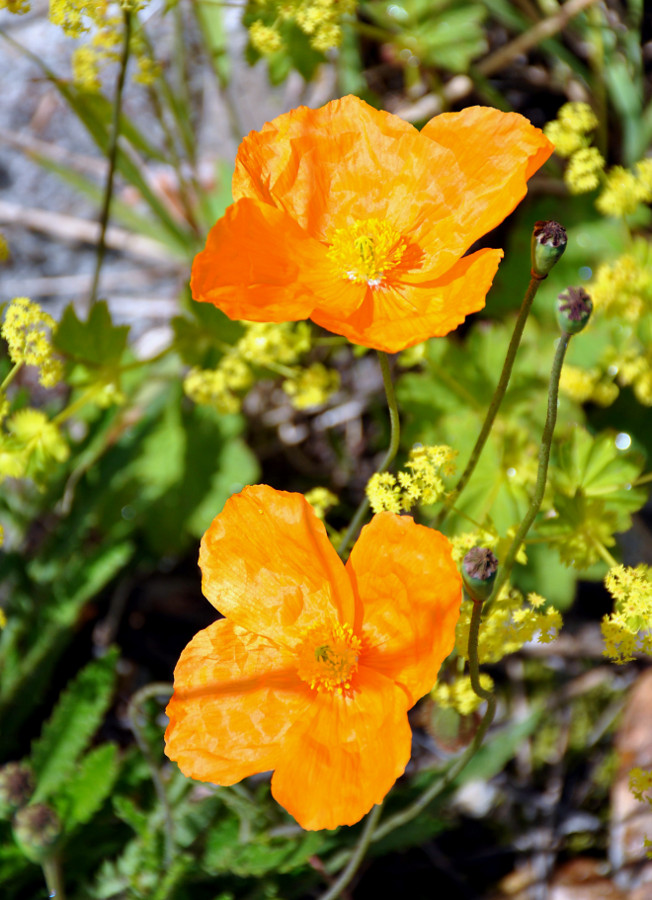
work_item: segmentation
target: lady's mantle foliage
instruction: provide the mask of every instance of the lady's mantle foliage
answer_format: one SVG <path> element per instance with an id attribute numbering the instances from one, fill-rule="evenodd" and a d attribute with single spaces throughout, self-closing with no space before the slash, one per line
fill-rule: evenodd
<path id="1" fill-rule="evenodd" d="M 440 665 L 452 649 L 461 600 L 461 582 L 448 541 L 442 534 L 390 513 L 380 513 L 364 528 L 345 567 L 327 538 L 325 528 L 303 496 L 258 485 L 231 498 L 203 537 L 200 558 L 205 596 L 226 616 L 196 635 L 183 652 L 175 671 L 175 691 L 168 708 L 167 753 L 189 777 L 228 786 L 252 774 L 274 769 L 271 793 L 307 830 L 353 824 L 384 797 L 409 761 L 412 740 L 406 711 L 434 685 Z"/>
<path id="2" fill-rule="evenodd" d="M 239 148 L 233 182 L 234 202 L 209 233 L 206 247 L 195 259 L 191 283 L 194 299 L 213 303 L 232 318 L 272 323 L 308 318 L 356 343 L 393 353 L 456 328 L 468 314 L 482 308 L 503 251 L 484 249 L 465 255 L 473 243 L 503 220 L 525 195 L 527 180 L 551 155 L 554 145 L 522 116 L 479 106 L 433 118 L 420 132 L 396 116 L 376 110 L 352 95 L 315 110 L 301 107 L 279 117 L 246 137 Z"/>

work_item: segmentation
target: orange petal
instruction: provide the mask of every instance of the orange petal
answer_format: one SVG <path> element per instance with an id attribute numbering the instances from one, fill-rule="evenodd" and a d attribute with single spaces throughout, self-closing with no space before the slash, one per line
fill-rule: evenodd
<path id="1" fill-rule="evenodd" d="M 354 343 L 391 353 L 397 352 L 434 336 L 443 336 L 453 330 L 471 313 L 483 308 L 487 294 L 503 254 L 501 250 L 485 249 L 464 257 L 452 266 L 441 278 L 418 283 L 396 282 L 385 287 L 369 288 L 364 303 L 348 318 L 339 317 L 321 304 L 311 315 L 313 321 L 331 331 L 345 336 Z"/>
<path id="2" fill-rule="evenodd" d="M 381 674 L 361 667 L 355 680 L 355 689 L 351 696 L 339 696 L 335 693 L 319 693 L 309 711 L 288 734 L 285 754 L 278 763 L 272 779 L 272 793 L 276 800 L 290 812 L 303 828 L 310 830 L 328 829 L 356 823 L 376 804 L 381 802 L 409 761 L 411 749 L 411 732 L 407 717 L 406 694 Z"/>
<path id="3" fill-rule="evenodd" d="M 462 596 L 461 579 L 452 557 L 449 540 L 437 531 L 414 523 L 411 517 L 380 513 L 364 528 L 350 555 L 347 570 L 363 604 L 362 634 L 364 650 L 361 662 L 397 682 L 408 692 L 411 706 L 434 685 L 442 662 L 453 649 Z"/>
<path id="4" fill-rule="evenodd" d="M 228 500 L 222 512 L 214 520 L 202 539 L 199 560 L 203 575 L 202 588 L 208 600 L 235 623 L 255 633 L 264 635 L 285 646 L 291 646 L 301 638 L 301 632 L 316 621 L 352 623 L 355 615 L 355 600 L 345 569 L 328 538 L 323 524 L 301 494 L 277 491 L 266 485 L 249 486 Z"/>
<path id="5" fill-rule="evenodd" d="M 286 653 L 266 639 L 233 625 L 229 620 L 223 618 L 197 634 L 183 651 L 174 673 L 175 690 L 167 709 L 169 724 L 166 731 L 166 753 L 188 777 L 224 785 L 232 784 L 249 775 L 274 768 L 284 752 L 285 739 L 293 724 L 301 719 L 311 704 L 311 691 L 298 678 Z"/>
<path id="6" fill-rule="evenodd" d="M 458 226 L 466 234 L 467 246 L 499 224 L 516 206 L 526 194 L 526 182 L 552 154 L 554 145 L 524 117 L 515 113 L 506 113 L 487 107 L 471 107 L 459 112 L 438 115 L 425 125 L 420 133 L 443 147 L 452 150 L 467 184 L 455 216 Z"/>

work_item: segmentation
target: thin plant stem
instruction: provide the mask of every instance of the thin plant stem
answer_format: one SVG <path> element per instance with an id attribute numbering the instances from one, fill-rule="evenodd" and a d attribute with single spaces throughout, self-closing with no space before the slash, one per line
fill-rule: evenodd
<path id="1" fill-rule="evenodd" d="M 173 685 L 166 683 L 152 683 L 138 691 L 132 696 L 128 709 L 128 718 L 139 747 L 148 766 L 155 790 L 164 814 L 165 860 L 167 867 L 171 864 L 174 853 L 174 825 L 170 806 L 161 775 L 148 743 L 142 726 L 139 720 L 139 715 L 142 711 L 142 704 L 151 697 L 169 697 L 173 690 Z"/>
<path id="2" fill-rule="evenodd" d="M 512 542 L 505 558 L 500 565 L 492 593 L 487 602 L 487 606 L 496 598 L 509 577 L 518 552 L 539 510 L 543 499 L 553 436 L 557 415 L 559 382 L 564 359 L 572 335 L 563 331 L 558 341 L 550 375 L 548 398 L 547 414 L 540 447 L 537 477 L 534 494 L 529 507 Z"/>
<path id="3" fill-rule="evenodd" d="M 370 843 L 382 810 L 382 804 L 374 806 L 368 815 L 364 827 L 357 844 L 346 866 L 339 876 L 324 894 L 320 896 L 317 900 L 336 900 L 348 886 L 355 876 L 363 860 Z"/>
<path id="4" fill-rule="evenodd" d="M 390 422 L 390 445 L 375 474 L 381 474 L 386 470 L 394 459 L 398 451 L 400 439 L 400 421 L 394 387 L 392 381 L 388 357 L 383 351 L 377 351 L 388 405 Z M 338 550 L 340 557 L 344 556 L 351 541 L 357 533 L 370 504 L 366 493 L 354 515 L 345 534 L 340 543 Z"/>
<path id="5" fill-rule="evenodd" d="M 477 440 L 465 469 L 452 492 L 446 498 L 435 522 L 435 527 L 439 528 L 453 505 L 466 486 L 474 471 L 491 430 L 508 386 L 515 359 L 528 315 L 540 284 L 544 277 L 531 272 L 531 278 L 522 302 L 509 345 L 498 384 L 495 391 Z"/>
<path id="6" fill-rule="evenodd" d="M 613 568 L 619 565 L 617 561 L 601 541 L 594 539 L 592 542 L 596 551 L 605 563 L 611 568 Z"/>
<path id="7" fill-rule="evenodd" d="M 95 385 L 82 394 L 73 402 L 66 407 L 53 418 L 51 424 L 58 427 L 60 425 L 93 399 L 99 391 L 98 385 Z"/>
<path id="8" fill-rule="evenodd" d="M 118 152 L 118 147 L 123 94 L 130 51 L 130 43 L 132 27 L 132 15 L 130 10 L 123 10 L 124 28 L 123 42 L 114 102 L 108 157 L 108 168 L 103 203 L 100 218 L 100 233 L 96 253 L 96 263 L 88 303 L 90 309 L 97 300 L 100 276 L 106 252 L 106 235 L 110 214 Z"/>
<path id="9" fill-rule="evenodd" d="M 41 864 L 48 891 L 49 897 L 58 900 L 66 900 L 60 856 L 56 853 L 44 860 Z"/>
<path id="10" fill-rule="evenodd" d="M 16 362 L 10 370 L 0 386 L 0 392 L 5 392 L 23 366 L 25 362 L 20 361 Z"/>

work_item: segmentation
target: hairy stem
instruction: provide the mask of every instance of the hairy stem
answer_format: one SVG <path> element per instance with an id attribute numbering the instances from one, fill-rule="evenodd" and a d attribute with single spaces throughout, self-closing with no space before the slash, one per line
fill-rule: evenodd
<path id="1" fill-rule="evenodd" d="M 390 445 L 375 474 L 381 474 L 387 469 L 397 454 L 400 440 L 400 422 L 397 403 L 394 388 L 392 381 L 388 357 L 383 351 L 377 351 L 388 405 L 390 422 Z M 359 505 L 339 546 L 338 553 L 342 558 L 345 554 L 350 543 L 357 533 L 369 508 L 369 501 L 366 495 Z"/>
<path id="2" fill-rule="evenodd" d="M 435 528 L 440 528 L 449 511 L 466 486 L 474 471 L 491 430 L 508 386 L 516 355 L 531 306 L 543 277 L 531 272 L 531 278 L 522 302 L 509 345 L 498 384 L 495 390 L 479 435 L 468 462 L 454 489 L 447 497 L 439 513 L 435 523 Z"/>

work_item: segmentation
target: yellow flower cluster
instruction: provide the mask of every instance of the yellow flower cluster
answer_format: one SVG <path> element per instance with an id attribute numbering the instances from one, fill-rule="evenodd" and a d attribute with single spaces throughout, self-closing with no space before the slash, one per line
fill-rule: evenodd
<path id="1" fill-rule="evenodd" d="M 29 12 L 31 8 L 29 0 L 0 0 L 0 9 L 6 9 L 10 12 L 16 14 L 23 14 Z"/>
<path id="2" fill-rule="evenodd" d="M 34 477 L 47 470 L 50 461 L 64 462 L 69 456 L 69 448 L 57 426 L 48 420 L 47 416 L 42 411 L 26 407 L 14 413 L 5 423 L 6 429 L 0 436 L 0 478 L 9 477 L 21 478 L 26 476 Z"/>
<path id="3" fill-rule="evenodd" d="M 638 162 L 633 169 L 626 169 L 620 166 L 613 166 L 607 174 L 604 187 L 596 202 L 597 209 L 605 215 L 618 217 L 633 213 L 641 202 L 646 203 L 652 202 L 652 159 L 645 159 Z"/>
<path id="4" fill-rule="evenodd" d="M 457 452 L 445 445 L 430 446 L 416 445 L 411 449 L 404 470 L 398 472 L 396 476 L 390 473 L 375 474 L 368 482 L 366 491 L 373 513 L 384 511 L 396 513 L 409 510 L 417 503 L 430 504 L 437 502 L 446 492 L 443 476 L 451 475 L 455 472 L 454 462 Z"/>
<path id="5" fill-rule="evenodd" d="M 560 614 L 552 605 L 544 609 L 545 599 L 534 593 L 528 594 L 525 606 L 523 596 L 518 590 L 506 585 L 491 605 L 480 630 L 478 649 L 479 663 L 493 663 L 518 650 L 526 643 L 536 638 L 541 643 L 548 643 L 556 638 L 563 622 Z M 456 649 L 459 656 L 466 658 L 470 623 L 473 604 L 469 599 L 462 603 L 458 624 L 456 628 Z"/>
<path id="6" fill-rule="evenodd" d="M 604 407 L 610 406 L 615 400 L 619 393 L 619 387 L 608 377 L 603 375 L 599 368 L 591 368 L 586 370 L 576 366 L 565 364 L 562 370 L 559 387 L 561 392 L 577 403 L 582 404 L 590 401 Z"/>
<path id="7" fill-rule="evenodd" d="M 637 322 L 644 313 L 652 313 L 652 252 L 647 240 L 638 239 L 633 242 L 631 250 L 617 259 L 614 263 L 601 265 L 597 271 L 595 279 L 591 287 L 591 294 L 596 311 L 630 322 Z"/>
<path id="8" fill-rule="evenodd" d="M 7 309 L 3 325 L 0 329 L 3 338 L 7 341 L 9 356 L 15 365 L 25 364 L 37 366 L 39 370 L 39 380 L 44 387 L 53 387 L 61 380 L 63 373 L 62 361 L 53 355 L 51 336 L 56 328 L 54 320 L 35 303 L 25 297 L 13 298 Z"/>
<path id="9" fill-rule="evenodd" d="M 565 158 L 569 158 L 580 149 L 587 148 L 590 144 L 590 140 L 587 135 L 597 127 L 598 121 L 592 109 L 587 103 L 577 102 L 571 102 L 563 105 L 558 112 L 557 119 L 548 123 L 544 129 L 545 134 L 555 145 L 556 153 Z"/>
<path id="10" fill-rule="evenodd" d="M 305 493 L 305 499 L 313 508 L 318 518 L 324 520 L 327 512 L 331 507 L 336 505 L 339 501 L 338 497 L 326 488 L 320 487 L 316 487 Z"/>
<path id="11" fill-rule="evenodd" d="M 299 410 L 321 405 L 327 401 L 329 397 L 339 389 L 340 383 L 339 373 L 335 370 L 326 368 L 323 364 L 317 362 L 312 364 L 306 369 L 298 369 L 294 375 L 283 382 L 282 388 L 290 398 L 293 406 Z"/>
<path id="12" fill-rule="evenodd" d="M 601 629 L 605 644 L 604 654 L 619 664 L 632 660 L 636 652 L 652 655 L 652 568 L 645 565 L 630 567 L 619 565 L 611 568 L 605 579 L 605 586 L 614 599 L 614 612 L 603 618 Z"/>
<path id="13" fill-rule="evenodd" d="M 263 55 L 270 55 L 283 47 L 283 39 L 280 28 L 283 22 L 292 21 L 309 37 L 311 46 L 316 50 L 325 52 L 341 44 L 341 16 L 355 12 L 355 0 L 257 0 L 263 18 L 257 19 L 249 28 L 251 45 Z"/>
<path id="14" fill-rule="evenodd" d="M 471 715 L 484 701 L 472 689 L 470 675 L 458 675 L 454 680 L 448 683 L 442 681 L 437 683 L 430 693 L 430 697 L 442 708 L 453 708 L 462 716 Z M 487 691 L 492 691 L 494 684 L 490 676 L 485 673 L 480 673 L 480 686 Z"/>
<path id="15" fill-rule="evenodd" d="M 72 55 L 73 78 L 77 85 L 89 91 L 98 91 L 101 87 L 100 75 L 103 64 L 119 60 L 119 47 L 123 38 L 123 18 L 119 13 L 120 7 L 135 13 L 145 5 L 148 0 L 122 0 L 118 3 L 105 0 L 94 2 L 87 0 L 50 0 L 50 20 L 62 29 L 66 35 L 76 38 L 88 33 L 93 34 L 89 43 L 77 48 Z M 131 39 L 131 52 L 137 62 L 138 70 L 133 80 L 147 84 L 152 82 L 159 73 L 158 64 L 150 57 L 144 41 L 138 32 L 134 32 Z"/>
<path id="16" fill-rule="evenodd" d="M 241 405 L 241 394 L 250 388 L 254 381 L 252 367 L 263 368 L 284 376 L 283 388 L 290 398 L 293 406 L 300 409 L 323 403 L 339 386 L 339 374 L 317 362 L 305 369 L 297 365 L 299 358 L 311 348 L 311 329 L 307 322 L 287 323 L 248 323 L 246 332 L 238 342 L 226 352 L 215 370 L 191 369 L 184 382 L 184 392 L 196 403 L 212 406 L 222 413 L 238 412 Z"/>
<path id="17" fill-rule="evenodd" d="M 595 146 L 578 149 L 571 157 L 569 163 L 564 174 L 564 178 L 571 192 L 575 194 L 585 193 L 596 189 L 600 183 L 600 177 L 605 165 L 605 160 Z"/>

